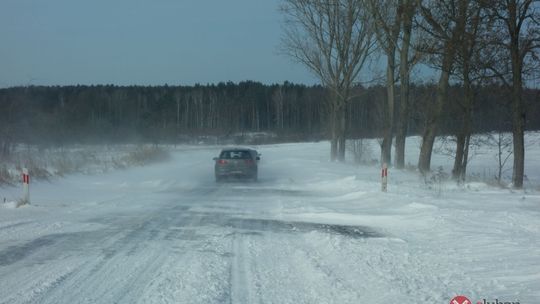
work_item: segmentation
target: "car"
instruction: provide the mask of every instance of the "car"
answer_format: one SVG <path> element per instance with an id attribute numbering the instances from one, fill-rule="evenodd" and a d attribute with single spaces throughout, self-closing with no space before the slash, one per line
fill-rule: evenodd
<path id="1" fill-rule="evenodd" d="M 226 148 L 221 150 L 219 157 L 213 158 L 215 162 L 215 176 L 216 182 L 220 182 L 230 177 L 248 179 L 252 181 L 257 181 L 258 177 L 258 163 L 260 159 L 260 155 L 256 150 L 249 148 Z"/>

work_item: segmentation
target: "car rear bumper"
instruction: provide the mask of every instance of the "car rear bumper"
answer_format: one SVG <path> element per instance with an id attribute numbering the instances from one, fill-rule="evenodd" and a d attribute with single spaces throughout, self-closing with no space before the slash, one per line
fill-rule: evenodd
<path id="1" fill-rule="evenodd" d="M 215 170 L 215 174 L 216 178 L 252 178 L 257 177 L 257 170 L 248 170 L 250 171 L 242 170 Z"/>

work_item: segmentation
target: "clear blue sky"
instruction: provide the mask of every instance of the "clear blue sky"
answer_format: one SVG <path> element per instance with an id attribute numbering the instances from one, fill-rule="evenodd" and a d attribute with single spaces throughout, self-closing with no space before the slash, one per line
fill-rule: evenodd
<path id="1" fill-rule="evenodd" d="M 265 83 L 280 83 L 286 80 L 299 83 L 313 84 L 318 82 L 304 67 L 279 54 L 279 46 L 281 34 L 281 16 L 278 10 L 280 0 L 0 0 L 0 87 L 24 85 L 112 84 L 121 85 L 202 84 L 229 81 L 255 80 Z"/>

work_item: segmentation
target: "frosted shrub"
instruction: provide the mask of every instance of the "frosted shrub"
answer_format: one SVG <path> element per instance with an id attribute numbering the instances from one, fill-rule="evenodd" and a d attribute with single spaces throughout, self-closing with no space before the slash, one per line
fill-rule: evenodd
<path id="1" fill-rule="evenodd" d="M 357 164 L 373 164 L 372 157 L 372 148 L 370 144 L 367 140 L 363 139 L 355 139 L 347 141 L 347 148 L 354 158 L 354 162 Z"/>
<path id="2" fill-rule="evenodd" d="M 444 182 L 448 181 L 450 177 L 450 175 L 445 172 L 442 166 L 439 166 L 436 171 L 433 171 L 429 173 L 427 173 L 423 175 L 425 184 L 427 185 L 428 189 L 436 190 L 438 197 L 442 194 Z"/>
<path id="3" fill-rule="evenodd" d="M 47 148 L 31 146 L 26 146 L 15 151 L 10 159 L 3 162 L 2 167 L 0 167 L 0 185 L 5 184 L 16 184 L 19 180 L 23 168 L 28 168 L 33 179 L 48 179 L 54 176 L 63 176 L 67 174 L 78 173 L 100 173 L 105 172 L 111 169 L 122 169 L 131 166 L 137 166 L 167 160 L 169 156 L 168 151 L 157 146 L 115 145 L 117 146 L 76 146 L 57 148 Z"/>

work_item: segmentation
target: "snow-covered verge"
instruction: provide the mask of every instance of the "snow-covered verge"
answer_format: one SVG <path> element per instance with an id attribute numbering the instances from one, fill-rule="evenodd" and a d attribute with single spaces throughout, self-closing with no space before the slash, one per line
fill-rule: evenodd
<path id="1" fill-rule="evenodd" d="M 498 133 L 494 133 L 473 135 L 471 139 L 471 145 L 469 153 L 469 161 L 467 169 L 467 179 L 470 181 L 478 181 L 485 182 L 489 184 L 497 184 L 496 180 L 499 168 L 499 155 L 498 144 L 501 143 L 501 157 L 502 175 L 501 186 L 511 187 L 513 158 L 512 149 L 512 135 L 509 133 Z M 540 189 L 540 168 L 537 163 L 540 158 L 540 132 L 528 132 L 525 139 L 525 157 L 526 161 L 525 168 L 524 187 L 527 189 Z M 455 142 L 450 137 L 445 139 L 438 137 L 434 148 L 435 152 L 432 161 L 432 170 L 436 171 L 440 169 L 450 175 L 454 160 Z M 408 138 L 407 152 L 413 152 L 406 155 L 406 162 L 412 165 L 418 164 L 418 153 L 421 143 L 421 138 L 417 136 Z"/>
<path id="2" fill-rule="evenodd" d="M 462 293 L 473 301 L 540 303 L 540 192 L 533 187 L 518 191 L 474 181 L 459 185 L 445 180 L 429 183 L 415 171 L 389 169 L 388 193 L 381 192 L 379 167 L 328 162 L 329 143 L 323 142 L 258 146 L 261 158 L 258 183 L 235 182 L 220 184 L 214 183 L 212 157 L 217 155 L 219 147 L 183 147 L 172 152 L 170 161 L 94 175 L 74 174 L 62 179 L 32 183 L 31 204 L 17 209 L 0 208 L 0 303 L 396 303 L 449 303 L 452 297 Z M 531 185 L 540 179 L 540 134 L 532 133 L 527 135 L 526 174 Z M 489 151 L 471 159 L 471 174 L 497 166 Z M 449 172 L 453 161 L 444 155 L 434 155 L 433 165 Z M 408 162 L 415 163 L 418 140 L 410 137 L 407 148 Z M 2 197 L 19 192 L 17 188 L 0 188 Z"/>
<path id="3" fill-rule="evenodd" d="M 467 182 L 482 182 L 503 187 L 511 187 L 513 158 L 512 149 L 512 133 L 494 133 L 476 134 L 471 137 L 466 178 Z M 454 162 L 456 140 L 451 136 L 437 137 L 434 145 L 431 168 L 432 172 L 424 177 L 428 181 L 438 174 L 444 181 L 450 177 Z M 535 161 L 540 158 L 540 132 L 528 132 L 525 141 L 525 154 L 526 164 L 524 182 L 524 187 L 528 189 L 540 189 L 540 172 L 535 165 Z M 381 140 L 371 139 L 351 141 L 348 148 L 350 161 L 354 160 L 354 143 L 358 145 L 357 160 L 363 164 L 378 164 Z M 416 170 L 417 163 L 422 140 L 420 136 L 412 136 L 407 138 L 405 161 L 407 170 Z M 498 181 L 499 168 L 501 172 L 501 182 Z"/>
<path id="4" fill-rule="evenodd" d="M 0 168 L 0 186 L 3 184 L 14 184 L 20 182 L 22 168 L 28 168 L 32 179 L 44 179 L 76 173 L 94 174 L 107 172 L 112 169 L 120 169 L 128 167 L 142 165 L 158 161 L 166 160 L 168 157 L 167 147 L 163 146 L 145 145 L 110 145 L 106 146 L 94 145 L 77 145 L 58 148 L 22 145 L 18 145 L 10 155 L 3 159 Z"/>

